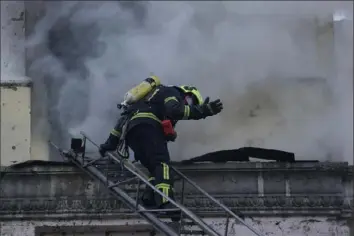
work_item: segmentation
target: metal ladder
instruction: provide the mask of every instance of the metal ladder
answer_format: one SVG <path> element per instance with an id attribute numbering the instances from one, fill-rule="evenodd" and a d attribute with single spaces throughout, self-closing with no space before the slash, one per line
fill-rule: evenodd
<path id="1" fill-rule="evenodd" d="M 72 139 L 71 144 L 71 148 L 68 152 L 63 150 L 51 142 L 50 142 L 60 153 L 64 157 L 65 157 L 83 171 L 106 186 L 110 193 L 119 199 L 153 226 L 158 231 L 169 236 L 194 235 L 198 235 L 221 236 L 222 234 L 216 231 L 199 217 L 183 205 L 184 199 L 184 190 L 186 181 L 212 202 L 223 210 L 226 215 L 226 223 L 224 236 L 228 236 L 228 232 L 230 217 L 234 219 L 245 226 L 257 236 L 264 236 L 245 222 L 227 207 L 209 194 L 177 169 L 171 166 L 170 169 L 176 173 L 182 181 L 181 203 L 174 201 L 150 183 L 147 176 L 129 160 L 122 158 L 117 154 L 112 152 L 108 152 L 105 157 L 93 159 L 86 156 L 86 152 L 87 140 L 99 149 L 99 146 L 83 132 L 81 132 L 83 138 L 81 139 Z M 140 186 L 142 182 L 167 199 L 177 208 L 174 209 L 148 209 L 139 203 Z M 163 221 L 158 213 L 180 210 L 180 221 L 177 227 L 173 227 L 167 222 Z M 128 192 L 119 186 L 126 184 L 135 180 L 138 181 L 136 190 L 135 199 L 127 193 Z M 114 168 L 114 172 L 117 174 L 117 166 L 121 167 L 121 172 L 117 179 L 116 175 L 109 175 L 109 166 Z M 189 226 L 190 227 L 196 226 L 200 228 L 198 231 L 185 229 Z M 187 221 L 183 217 L 187 218 L 191 221 Z M 77 143 L 73 144 L 73 140 Z M 104 166 L 108 167 L 105 170 Z M 123 173 L 128 172 L 128 175 Z M 127 178 L 122 180 L 122 177 Z"/>

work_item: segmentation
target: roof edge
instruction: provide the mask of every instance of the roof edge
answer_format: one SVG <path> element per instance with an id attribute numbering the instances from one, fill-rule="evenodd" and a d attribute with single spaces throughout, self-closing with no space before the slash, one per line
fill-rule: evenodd
<path id="1" fill-rule="evenodd" d="M 5 88 L 22 87 L 32 87 L 33 83 L 33 81 L 32 80 L 28 78 L 29 79 L 17 80 L 12 80 L 0 81 L 0 87 Z"/>
<path id="2" fill-rule="evenodd" d="M 207 172 L 230 171 L 240 170 L 241 171 L 262 171 L 266 170 L 289 171 L 324 171 L 328 172 L 337 171 L 345 171 L 345 173 L 351 175 L 353 172 L 353 166 L 348 164 L 347 162 L 298 162 L 289 163 L 283 162 L 237 162 L 215 163 L 195 163 L 186 165 L 179 163 L 172 164 L 180 170 L 189 172 L 190 171 Z M 35 172 L 39 173 L 58 172 L 81 172 L 76 166 L 68 161 L 64 162 L 60 161 L 53 161 L 31 160 L 12 165 L 7 167 L 1 167 L 0 171 L 7 173 L 18 173 Z M 140 164 L 136 164 L 137 167 L 143 168 Z"/>

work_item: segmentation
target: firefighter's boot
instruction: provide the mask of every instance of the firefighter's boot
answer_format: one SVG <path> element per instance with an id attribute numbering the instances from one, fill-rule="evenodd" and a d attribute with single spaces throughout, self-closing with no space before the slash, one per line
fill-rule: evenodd
<path id="1" fill-rule="evenodd" d="M 156 168 L 155 177 L 156 175 L 155 187 L 159 190 L 165 195 L 169 197 L 170 199 L 174 200 L 174 193 L 172 185 L 172 179 L 170 179 L 170 170 L 168 165 L 164 163 L 162 163 Z M 162 210 L 161 212 L 165 212 L 163 213 L 169 216 L 170 216 L 173 221 L 179 221 L 180 219 L 180 210 L 174 205 L 166 198 L 160 195 L 159 193 L 155 192 L 154 197 L 155 195 L 155 200 L 156 206 L 157 208 Z M 166 209 L 166 211 L 163 211 L 163 209 Z M 172 209 L 177 209 L 172 211 L 171 212 Z"/>
<path id="2" fill-rule="evenodd" d="M 154 191 L 151 187 L 147 185 L 145 188 L 145 189 L 141 198 L 142 204 L 146 207 L 151 208 L 156 207 L 155 199 L 154 195 Z M 147 180 L 153 185 L 155 185 L 155 178 L 153 177 L 151 177 Z"/>

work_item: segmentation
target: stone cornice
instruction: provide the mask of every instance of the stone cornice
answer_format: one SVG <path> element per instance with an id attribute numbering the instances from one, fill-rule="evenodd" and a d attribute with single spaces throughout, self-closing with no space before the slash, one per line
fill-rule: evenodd
<path id="1" fill-rule="evenodd" d="M 344 174 L 352 175 L 353 171 L 353 166 L 349 166 L 347 162 L 297 162 L 293 163 L 271 162 L 229 162 L 225 163 L 197 163 L 189 165 L 183 165 L 179 163 L 173 163 L 181 171 L 193 172 L 198 171 L 198 172 L 233 171 L 246 171 L 250 172 L 269 171 L 290 171 L 288 172 L 296 171 L 337 172 L 341 172 Z M 51 173 L 51 174 L 67 172 L 76 172 L 83 173 L 69 162 L 48 162 L 40 161 L 30 162 L 28 164 L 24 163 L 20 163 L 12 166 L 13 167 L 1 167 L 3 172 L 12 173 L 23 173 L 27 172 L 31 173 L 35 172 L 39 174 L 42 173 Z M 143 168 L 141 165 L 137 165 L 139 167 Z"/>
<path id="2" fill-rule="evenodd" d="M 348 163 L 344 162 L 335 162 L 337 163 L 329 162 L 297 162 L 293 163 L 271 162 L 230 162 L 226 163 L 200 163 L 186 166 L 180 165 L 176 165 L 180 170 L 185 171 L 209 171 L 213 172 L 218 171 L 244 171 L 255 172 L 275 171 L 284 172 L 302 171 L 331 172 L 344 171 L 343 175 L 347 173 L 352 173 L 353 167 L 348 165 Z"/>
<path id="3" fill-rule="evenodd" d="M 235 197 L 226 196 L 217 198 L 220 200 L 234 211 L 244 216 L 258 216 L 281 215 L 285 216 L 314 215 L 324 215 L 345 218 L 351 217 L 352 213 L 353 199 L 344 199 L 339 196 L 294 196 L 290 197 L 276 196 L 256 197 L 258 196 L 240 197 Z M 94 198 L 90 199 L 82 197 L 81 198 L 61 197 L 63 198 L 39 199 L 30 198 L 22 199 L 2 199 L 0 202 L 0 220 L 10 220 L 18 217 L 22 219 L 29 217 L 41 218 L 65 216 L 65 218 L 72 216 L 74 217 L 80 215 L 88 217 L 94 217 L 95 215 L 108 216 L 113 215 L 119 218 L 125 218 L 136 215 L 132 211 L 123 206 L 119 200 L 110 198 Z M 209 201 L 196 196 L 186 200 L 185 205 L 198 214 L 205 216 L 222 216 L 221 212 Z"/>
<path id="4" fill-rule="evenodd" d="M 0 83 L 0 87 L 6 88 L 10 88 L 12 89 L 18 87 L 32 87 L 33 83 L 31 79 L 29 78 L 21 78 L 23 79 L 15 80 L 1 81 Z"/>
<path id="5" fill-rule="evenodd" d="M 317 163 L 309 162 L 291 163 L 258 162 L 254 163 L 196 164 L 185 166 L 177 165 L 178 168 L 208 192 L 223 202 L 232 209 L 241 212 L 244 216 L 289 215 L 323 215 L 339 217 L 349 217 L 353 210 L 352 167 L 345 163 Z M 117 200 L 111 199 L 108 193 L 102 185 L 90 179 L 87 175 L 68 163 L 46 163 L 40 162 L 36 164 L 18 165 L 8 168 L 2 174 L 2 179 L 0 183 L 0 220 L 8 220 L 16 217 L 25 218 L 68 217 L 80 215 L 90 218 L 98 214 L 104 217 L 128 217 L 133 215 Z M 185 204 L 191 209 L 203 215 L 217 216 L 221 214 L 218 208 L 206 199 L 201 197 L 198 192 L 187 186 Z M 116 178 L 120 175 L 119 166 L 109 165 L 110 176 Z M 122 186 L 131 196 L 135 195 L 135 183 Z M 181 181 L 176 181 L 175 187 L 177 199 L 180 195 Z"/>

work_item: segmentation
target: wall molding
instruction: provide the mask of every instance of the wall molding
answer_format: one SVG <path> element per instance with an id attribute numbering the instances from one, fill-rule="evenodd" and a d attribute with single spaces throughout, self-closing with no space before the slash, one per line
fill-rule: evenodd
<path id="1" fill-rule="evenodd" d="M 228 163 L 223 164 L 201 164 L 179 167 L 182 172 L 198 183 L 208 192 L 233 210 L 246 217 L 251 216 L 330 216 L 342 218 L 351 217 L 353 212 L 352 167 L 345 163 Z M 10 220 L 15 218 L 42 219 L 52 218 L 54 219 L 76 217 L 85 218 L 106 217 L 124 218 L 136 215 L 126 208 L 119 200 L 113 199 L 101 184 L 92 180 L 86 175 L 67 163 L 38 165 L 31 164 L 7 168 L 0 181 L 0 220 Z M 204 216 L 217 216 L 224 217 L 223 213 L 209 201 L 191 188 L 186 188 L 185 205 L 193 211 Z M 134 198 L 136 192 L 134 188 L 135 184 L 126 184 L 121 187 Z M 180 195 L 179 189 L 181 182 L 177 181 L 175 186 L 177 200 Z M 116 168 L 113 164 L 110 168 L 113 177 L 119 175 Z M 287 195 L 287 188 L 292 193 Z M 288 179 L 287 185 L 284 179 Z"/>
<path id="2" fill-rule="evenodd" d="M 345 199 L 341 196 L 293 196 L 289 197 L 279 196 L 267 196 L 263 197 L 253 196 L 224 196 L 217 198 L 220 200 L 234 211 L 240 213 L 245 216 L 275 216 L 280 214 L 284 216 L 324 215 L 348 218 L 352 216 L 353 206 L 353 198 Z M 12 199 L 0 199 L 0 219 L 6 220 L 10 215 L 12 219 L 16 215 L 23 218 L 35 216 L 41 218 L 45 218 L 49 215 L 60 215 L 64 214 L 69 215 L 86 215 L 97 214 L 106 215 L 117 214 L 121 217 L 125 218 L 133 213 L 118 200 L 111 198 L 99 198 L 71 197 L 63 197 L 59 198 L 50 198 L 38 199 L 34 198 Z M 185 205 L 192 210 L 206 216 L 215 216 L 220 215 L 219 208 L 214 205 L 207 199 L 196 196 L 191 196 L 185 201 Z"/>

